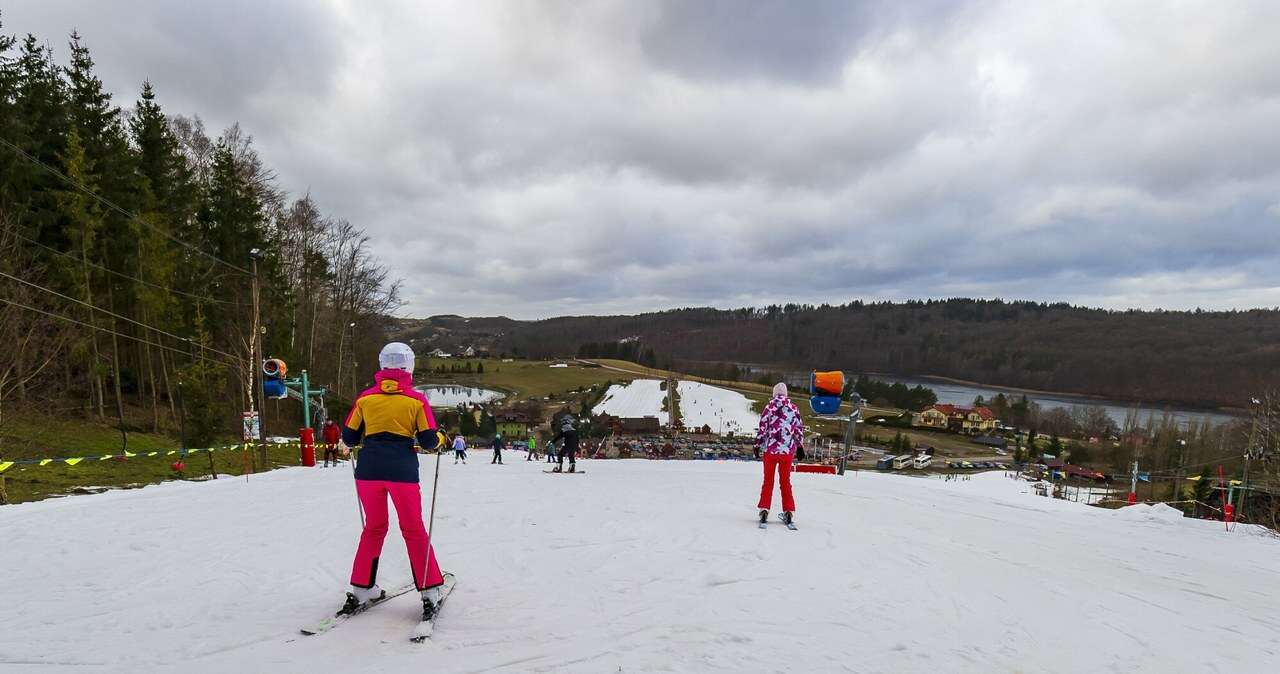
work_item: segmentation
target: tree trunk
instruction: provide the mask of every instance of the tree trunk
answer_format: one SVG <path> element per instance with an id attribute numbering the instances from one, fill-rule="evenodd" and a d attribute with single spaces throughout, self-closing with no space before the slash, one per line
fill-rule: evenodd
<path id="1" fill-rule="evenodd" d="M 97 413 L 100 420 L 105 419 L 104 391 L 105 383 L 99 370 L 101 356 L 98 339 L 95 312 L 91 309 L 87 309 L 87 315 L 90 329 L 93 359 L 89 374 L 91 394 L 91 405 L 96 401 Z M 89 264 L 85 247 L 81 246 L 82 267 L 85 284 L 85 300 L 89 306 L 93 307 L 93 299 L 91 285 L 91 277 L 89 271 Z"/>
<path id="2" fill-rule="evenodd" d="M 178 414 L 176 406 L 173 386 L 171 382 L 172 378 L 167 364 L 165 351 L 161 349 L 158 353 L 161 369 L 161 381 L 163 381 L 166 388 L 166 396 L 171 414 L 170 419 L 176 419 Z"/>
<path id="3" fill-rule="evenodd" d="M 151 403 L 153 416 L 152 423 L 152 432 L 158 432 L 160 428 L 160 414 L 154 363 L 151 351 L 151 347 L 148 341 L 143 343 L 143 357 L 147 368 L 150 388 Z M 149 324 L 148 313 L 144 304 L 141 309 L 142 322 Z"/>
<path id="4" fill-rule="evenodd" d="M 125 428 L 120 378 L 120 354 L 117 334 L 118 328 L 113 317 L 111 324 L 111 329 L 113 385 L 123 446 L 122 450 L 127 447 L 127 435 Z M 108 282 L 108 310 L 115 314 L 112 285 Z"/>

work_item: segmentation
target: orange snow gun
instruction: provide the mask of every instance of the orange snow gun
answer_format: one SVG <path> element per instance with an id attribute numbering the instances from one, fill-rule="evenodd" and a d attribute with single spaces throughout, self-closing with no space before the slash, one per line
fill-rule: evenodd
<path id="1" fill-rule="evenodd" d="M 810 397 L 811 407 L 816 414 L 825 415 L 837 414 L 845 383 L 843 372 L 839 371 L 819 372 L 814 371 L 811 376 Z"/>
<path id="2" fill-rule="evenodd" d="M 287 373 L 287 366 L 284 360 L 274 358 L 263 361 L 262 370 L 264 375 L 263 390 L 265 397 L 278 399 L 287 397 L 287 390 L 284 380 Z"/>

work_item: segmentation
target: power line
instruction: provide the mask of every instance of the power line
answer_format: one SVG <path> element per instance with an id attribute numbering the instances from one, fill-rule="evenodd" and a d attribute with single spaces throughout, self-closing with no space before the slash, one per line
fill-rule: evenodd
<path id="1" fill-rule="evenodd" d="M 51 312 L 17 302 L 0 296 L 0 301 L 20 308 L 102 332 L 111 334 L 158 348 L 185 355 L 200 360 L 214 363 L 237 369 L 243 366 L 241 362 L 230 362 L 217 358 L 212 358 L 137 337 L 99 326 L 83 322 L 76 319 Z M 222 353 L 216 350 L 184 340 L 201 350 L 207 350 Z"/>
<path id="2" fill-rule="evenodd" d="M 186 248 L 191 251 L 227 266 L 245 275 L 252 275 L 249 270 L 226 261 L 193 245 L 186 242 L 144 220 L 136 214 L 101 196 L 80 182 L 53 167 L 4 138 L 0 138 L 0 143 L 8 147 L 27 160 L 40 166 L 74 186 L 84 194 L 91 197 L 112 210 L 164 236 L 173 242 Z"/>
<path id="3" fill-rule="evenodd" d="M 61 256 L 72 260 L 79 264 L 85 264 L 116 276 L 134 281 L 138 283 L 195 299 L 214 303 L 238 306 L 248 306 L 243 303 L 229 300 L 223 300 L 191 293 L 167 286 L 146 281 L 142 279 L 120 272 L 111 269 L 106 266 L 80 260 L 70 253 L 57 250 L 15 231 L 14 235 L 53 254 Z"/>
<path id="4" fill-rule="evenodd" d="M 0 275 L 7 278 L 76 303 L 96 311 L 101 312 L 113 317 L 179 340 L 189 342 L 188 338 L 161 329 L 115 313 L 106 309 L 97 306 L 35 283 L 1 271 Z M 237 361 L 238 356 L 209 347 L 201 347 Z"/>

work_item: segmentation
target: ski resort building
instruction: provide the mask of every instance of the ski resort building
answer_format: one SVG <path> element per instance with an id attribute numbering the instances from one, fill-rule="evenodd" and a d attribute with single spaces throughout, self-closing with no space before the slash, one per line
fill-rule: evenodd
<path id="1" fill-rule="evenodd" d="M 947 404 L 931 405 L 918 413 L 912 414 L 912 426 L 930 428 L 968 434 L 989 434 L 997 430 L 999 422 L 989 408 L 982 406 L 970 408 Z"/>
<path id="2" fill-rule="evenodd" d="M 524 439 L 529 436 L 530 428 L 538 423 L 529 413 L 519 410 L 501 411 L 495 415 L 496 427 L 497 432 L 507 439 Z"/>

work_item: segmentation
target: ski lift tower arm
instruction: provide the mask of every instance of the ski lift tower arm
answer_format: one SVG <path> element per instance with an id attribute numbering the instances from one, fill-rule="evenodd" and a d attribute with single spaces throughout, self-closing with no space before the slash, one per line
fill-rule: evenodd
<path id="1" fill-rule="evenodd" d="M 307 370 L 303 370 L 299 378 L 286 381 L 286 390 L 289 397 L 303 402 L 304 428 L 312 428 L 312 404 L 316 409 L 316 422 L 323 424 L 325 415 L 323 397 L 327 392 L 326 388 L 311 389 Z"/>

